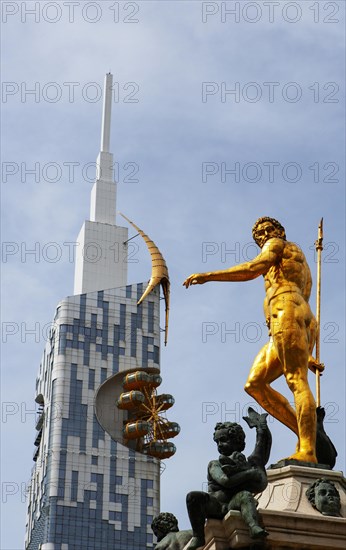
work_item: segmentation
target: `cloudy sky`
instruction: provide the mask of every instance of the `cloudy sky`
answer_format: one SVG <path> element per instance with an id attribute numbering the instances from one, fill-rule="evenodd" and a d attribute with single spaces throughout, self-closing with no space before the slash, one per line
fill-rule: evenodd
<path id="1" fill-rule="evenodd" d="M 161 483 L 161 510 L 175 512 L 183 529 L 188 527 L 184 495 L 205 483 L 207 462 L 217 455 L 211 435 L 216 421 L 241 421 L 251 401 L 242 389 L 253 359 L 267 339 L 262 310 L 263 279 L 241 284 L 211 283 L 185 290 L 181 284 L 189 273 L 221 269 L 253 257 L 257 252 L 251 238 L 251 226 L 263 214 L 278 218 L 286 228 L 288 238 L 304 249 L 315 281 L 310 304 L 315 312 L 316 266 L 314 247 L 318 223 L 323 215 L 325 228 L 322 273 L 321 356 L 327 367 L 321 381 L 322 403 L 326 409 L 325 428 L 339 451 L 337 469 L 344 470 L 345 365 L 343 340 L 344 326 L 344 82 L 344 2 L 256 2 L 144 1 L 128 2 L 36 2 L 36 13 L 32 13 L 35 2 L 2 2 L 3 76 L 2 220 L 3 224 L 2 393 L 2 490 L 3 550 L 18 550 L 23 547 L 26 508 L 24 490 L 30 476 L 33 448 L 35 379 L 50 322 L 57 302 L 73 292 L 73 242 L 88 215 L 95 160 L 99 149 L 103 77 L 108 70 L 115 74 L 111 145 L 118 165 L 118 207 L 155 240 L 168 262 L 172 287 L 169 343 L 162 353 L 163 391 L 174 394 L 177 403 L 168 416 L 182 427 L 176 456 L 166 461 Z M 288 430 L 271 419 L 273 436 L 272 463 L 294 452 L 295 439 Z M 130 267 L 130 283 L 148 280 L 151 261 L 144 244 L 137 238 Z M 246 427 L 249 454 L 255 435 Z M 283 380 L 275 386 L 290 396 Z"/>

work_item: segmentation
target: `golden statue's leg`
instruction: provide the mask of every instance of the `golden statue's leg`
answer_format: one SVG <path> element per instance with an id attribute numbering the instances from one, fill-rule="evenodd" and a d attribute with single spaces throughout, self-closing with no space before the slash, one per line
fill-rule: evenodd
<path id="1" fill-rule="evenodd" d="M 306 369 L 297 369 L 292 377 L 291 373 L 286 374 L 286 379 L 289 386 L 294 395 L 299 433 L 299 442 L 300 440 L 299 450 L 289 458 L 311 462 L 317 462 L 315 451 L 316 443 L 316 404 L 308 384 L 306 373 Z"/>
<path id="2" fill-rule="evenodd" d="M 305 318 L 299 319 L 297 313 L 297 307 L 295 308 L 294 315 L 290 316 L 288 304 L 286 307 L 286 316 L 282 318 L 279 329 L 280 330 L 274 331 L 273 337 L 278 356 L 283 367 L 283 371 L 288 385 L 294 396 L 299 439 L 299 446 L 298 451 L 288 458 L 317 463 L 315 451 L 316 441 L 316 404 L 309 386 L 307 377 L 308 369 L 309 352 L 308 331 L 303 329 Z"/>
<path id="3" fill-rule="evenodd" d="M 289 403 L 287 399 L 274 389 L 270 387 L 271 383 L 283 374 L 283 368 L 279 360 L 273 343 L 269 341 L 260 351 L 256 357 L 245 386 L 245 391 L 250 395 L 270 414 L 288 427 L 298 436 L 298 426 L 295 412 Z"/>

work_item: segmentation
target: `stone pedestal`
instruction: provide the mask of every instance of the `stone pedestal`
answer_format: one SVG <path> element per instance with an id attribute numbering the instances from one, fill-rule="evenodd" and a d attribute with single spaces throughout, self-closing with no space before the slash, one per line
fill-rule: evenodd
<path id="1" fill-rule="evenodd" d="M 209 520 L 205 526 L 206 544 L 202 550 L 227 550 L 235 548 L 273 550 L 334 550 L 346 548 L 346 481 L 341 472 L 309 467 L 289 465 L 281 468 L 268 470 L 268 486 L 262 494 L 257 496 L 259 504 L 258 509 L 264 525 L 270 535 L 263 541 L 255 541 L 249 537 L 248 530 L 239 513 L 235 511 L 229 512 L 222 521 Z M 334 483 L 339 492 L 341 500 L 341 511 L 342 517 L 325 516 L 312 507 L 305 494 L 306 489 L 316 480 L 322 477 L 326 478 Z"/>

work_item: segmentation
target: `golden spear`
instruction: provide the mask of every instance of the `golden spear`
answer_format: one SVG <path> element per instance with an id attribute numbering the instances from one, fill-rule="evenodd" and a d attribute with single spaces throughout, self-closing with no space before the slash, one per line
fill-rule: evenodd
<path id="1" fill-rule="evenodd" d="M 315 243 L 315 247 L 317 254 L 317 286 L 316 309 L 316 319 L 317 323 L 316 340 L 316 360 L 317 364 L 320 364 L 320 316 L 321 294 L 321 255 L 323 248 L 323 219 L 322 217 L 318 227 L 318 237 Z M 317 367 L 316 372 L 316 406 L 319 407 L 320 405 L 320 371 Z"/>

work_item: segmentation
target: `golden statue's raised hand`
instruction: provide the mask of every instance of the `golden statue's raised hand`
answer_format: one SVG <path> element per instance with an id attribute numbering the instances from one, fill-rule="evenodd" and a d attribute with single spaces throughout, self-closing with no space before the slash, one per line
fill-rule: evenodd
<path id="1" fill-rule="evenodd" d="M 314 357 L 310 356 L 308 362 L 308 367 L 315 375 L 317 370 L 318 371 L 322 377 L 322 372 L 324 371 L 325 367 L 325 365 L 324 364 L 317 361 Z"/>
<path id="2" fill-rule="evenodd" d="M 183 284 L 183 286 L 185 286 L 187 288 L 192 285 L 199 284 L 203 284 L 207 281 L 207 277 L 205 273 L 196 273 L 198 274 L 193 274 L 186 278 L 186 279 Z"/>

